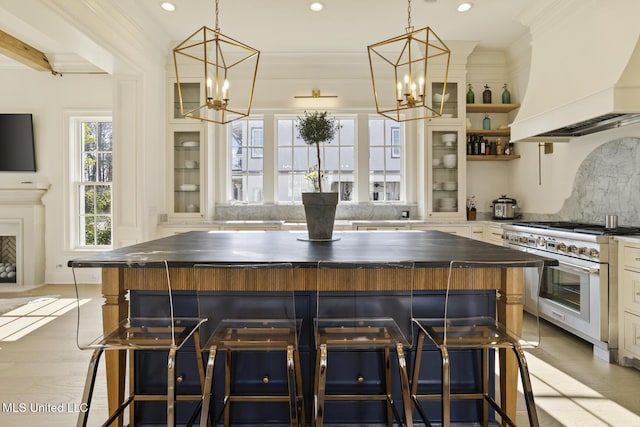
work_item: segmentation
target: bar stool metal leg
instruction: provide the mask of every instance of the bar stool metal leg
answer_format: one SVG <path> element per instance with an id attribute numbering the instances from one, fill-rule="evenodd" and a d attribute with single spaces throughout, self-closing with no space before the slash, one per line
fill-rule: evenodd
<path id="1" fill-rule="evenodd" d="M 319 362 L 316 363 L 314 401 L 314 427 L 322 427 L 324 414 L 324 405 L 326 385 L 327 355 L 327 348 L 325 344 L 321 344 L 317 352 L 317 358 Z"/>
<path id="2" fill-rule="evenodd" d="M 385 373 L 385 382 L 386 404 L 386 409 L 387 427 L 393 427 L 393 408 L 392 404 L 391 381 L 390 358 L 390 352 L 388 348 L 385 348 L 383 354 L 384 352 L 384 364 L 383 368 Z"/>
<path id="3" fill-rule="evenodd" d="M 299 415 L 300 413 L 299 423 L 306 426 L 306 421 L 304 404 L 303 391 L 302 377 L 301 370 L 300 355 L 298 351 L 294 349 L 294 354 L 295 368 L 296 370 L 295 375 L 297 392 L 296 397 L 296 405 Z"/>
<path id="4" fill-rule="evenodd" d="M 451 394 L 450 389 L 450 363 L 448 351 L 446 348 L 440 348 L 440 350 L 442 361 L 442 411 L 443 427 L 450 427 L 450 398 Z"/>
<path id="5" fill-rule="evenodd" d="M 290 421 L 291 427 L 299 427 L 297 398 L 298 394 L 297 389 L 297 382 L 295 376 L 296 373 L 295 368 L 294 353 L 293 346 L 287 346 L 286 366 L 288 387 L 289 401 Z"/>
<path id="6" fill-rule="evenodd" d="M 206 370 L 204 385 L 203 400 L 201 412 L 200 427 L 207 427 L 207 422 L 210 414 L 211 392 L 213 380 L 214 368 L 214 363 L 216 355 L 217 350 L 215 346 L 212 346 L 209 350 L 209 355 Z"/>
<path id="7" fill-rule="evenodd" d="M 407 371 L 406 360 L 403 347 L 401 344 L 398 344 L 396 350 L 397 351 L 399 368 L 404 411 L 405 415 L 405 425 L 409 426 L 413 426 L 413 407 L 411 403 L 408 375 Z"/>
<path id="8" fill-rule="evenodd" d="M 489 407 L 488 398 L 490 398 L 489 387 L 489 349 L 485 348 L 482 351 L 482 392 L 485 397 L 482 402 L 482 418 L 484 426 L 488 426 L 489 418 Z"/>
<path id="9" fill-rule="evenodd" d="M 523 392 L 526 404 L 530 426 L 535 427 L 539 427 L 539 423 L 538 419 L 536 406 L 534 400 L 534 396 L 531 384 L 528 366 L 523 350 L 520 346 L 514 347 L 514 351 L 516 354 L 520 369 L 520 373 L 523 386 Z"/>
<path id="10" fill-rule="evenodd" d="M 92 355 L 89 366 L 82 398 L 82 404 L 85 409 L 79 413 L 79 416 L 77 422 L 77 427 L 86 427 L 89 411 L 91 404 L 96 377 L 100 358 L 103 352 L 103 349 L 96 349 Z"/>
<path id="11" fill-rule="evenodd" d="M 167 365 L 167 373 L 168 377 L 167 384 L 167 427 L 175 427 L 175 407 L 174 409 L 175 401 L 175 363 L 176 349 L 172 347 L 169 351 Z"/>

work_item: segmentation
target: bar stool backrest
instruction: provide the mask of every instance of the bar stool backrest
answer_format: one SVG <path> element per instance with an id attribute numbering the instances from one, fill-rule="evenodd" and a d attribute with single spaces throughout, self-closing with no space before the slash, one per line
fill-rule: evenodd
<path id="1" fill-rule="evenodd" d="M 73 267 L 74 284 L 77 300 L 77 320 L 76 337 L 78 347 L 82 349 L 95 349 L 99 348 L 110 349 L 165 349 L 176 347 L 176 343 L 182 342 L 193 333 L 193 324 L 198 322 L 194 312 L 188 318 L 189 327 L 185 327 L 187 319 L 186 315 L 176 314 L 175 301 L 176 296 L 171 287 L 171 277 L 169 265 L 166 261 L 156 268 L 151 269 L 147 268 L 145 274 L 153 274 L 156 288 L 153 292 L 147 292 L 144 297 L 144 304 L 130 304 L 132 298 L 138 298 L 131 291 L 127 292 L 120 316 L 119 322 L 114 322 L 108 331 L 102 323 L 104 315 L 117 316 L 115 309 L 112 313 L 104 314 L 101 308 L 104 301 L 101 297 L 100 286 L 95 284 L 81 284 L 78 279 L 84 267 Z M 148 267 L 148 265 L 136 262 L 126 263 L 101 263 L 102 273 L 116 275 L 117 280 L 134 280 L 135 276 L 141 272 L 137 267 Z M 135 310 L 130 309 L 135 305 Z"/>
<path id="2" fill-rule="evenodd" d="M 410 346 L 413 339 L 411 319 L 412 313 L 414 263 L 409 261 L 401 262 L 319 262 L 317 280 L 316 339 L 319 335 L 317 329 L 318 322 L 334 319 L 349 319 L 353 321 L 353 326 L 357 327 L 377 319 L 393 319 L 405 337 L 405 346 Z"/>
<path id="3" fill-rule="evenodd" d="M 483 332 L 482 325 L 491 325 L 503 329 L 514 338 L 518 340 L 523 347 L 536 347 L 540 341 L 540 330 L 537 312 L 532 314 L 536 317 L 536 328 L 525 328 L 521 331 L 508 330 L 505 325 L 497 320 L 497 310 L 493 313 L 484 313 L 481 304 L 476 304 L 466 301 L 458 303 L 452 291 L 460 288 L 459 283 L 464 280 L 475 280 L 490 281 L 499 285 L 505 278 L 506 274 L 524 274 L 530 286 L 535 285 L 538 290 L 543 273 L 544 261 L 518 260 L 494 262 L 452 260 L 450 264 L 447 280 L 444 317 L 441 322 L 445 346 L 449 340 L 452 344 L 464 334 L 468 339 L 469 334 L 478 334 L 477 340 L 478 346 L 486 344 L 487 336 L 480 336 Z M 469 279 L 469 269 L 476 269 L 474 279 Z M 498 299 L 506 297 L 498 291 L 496 298 Z M 473 340 L 466 340 L 465 344 L 473 343 Z"/>
<path id="4" fill-rule="evenodd" d="M 262 320 L 265 327 L 274 327 L 274 320 L 278 320 L 278 326 L 287 326 L 285 322 L 296 325 L 293 267 L 291 263 L 272 263 L 268 264 L 196 264 L 193 269 L 195 284 L 197 288 L 199 316 L 207 321 L 200 327 L 203 338 L 213 336 L 215 329 L 224 321 L 228 324 L 239 321 L 257 324 Z M 297 334 L 299 327 L 293 327 Z"/>

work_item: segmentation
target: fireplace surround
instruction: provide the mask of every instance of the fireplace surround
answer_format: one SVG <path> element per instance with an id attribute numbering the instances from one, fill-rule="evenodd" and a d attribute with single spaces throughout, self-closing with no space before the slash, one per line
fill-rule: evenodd
<path id="1" fill-rule="evenodd" d="M 44 224 L 44 206 L 41 199 L 49 187 L 49 184 L 25 183 L 13 185 L 0 185 L 0 256 L 0 262 L 5 263 L 15 264 L 15 277 L 0 279 L 0 292 L 13 291 L 18 291 L 44 284 L 45 263 Z"/>

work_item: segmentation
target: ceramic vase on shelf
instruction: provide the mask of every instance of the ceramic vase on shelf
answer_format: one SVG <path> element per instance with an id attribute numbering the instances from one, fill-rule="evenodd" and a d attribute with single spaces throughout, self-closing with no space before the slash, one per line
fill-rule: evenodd
<path id="1" fill-rule="evenodd" d="M 492 93 L 488 84 L 485 84 L 483 94 L 483 103 L 486 104 L 491 104 L 492 102 Z"/>
<path id="2" fill-rule="evenodd" d="M 491 128 L 491 121 L 490 117 L 486 114 L 485 113 L 482 126 L 483 130 L 490 130 Z"/>
<path id="3" fill-rule="evenodd" d="M 466 94 L 466 103 L 469 104 L 474 104 L 475 102 L 475 95 L 472 89 L 472 85 L 470 84 L 468 84 L 468 90 Z"/>
<path id="4" fill-rule="evenodd" d="M 502 102 L 504 104 L 511 104 L 511 95 L 507 88 L 507 84 L 506 83 L 503 85 Z"/>

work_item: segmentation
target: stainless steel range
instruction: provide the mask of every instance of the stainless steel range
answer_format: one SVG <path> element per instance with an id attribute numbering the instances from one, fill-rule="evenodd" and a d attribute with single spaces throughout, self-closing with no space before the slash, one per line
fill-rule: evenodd
<path id="1" fill-rule="evenodd" d="M 640 234 L 640 228 L 630 227 L 607 228 L 603 225 L 566 222 L 519 222 L 503 225 L 503 244 L 512 248 L 553 258 L 559 260 L 559 266 L 545 268 L 538 299 L 537 281 L 526 279 L 525 310 L 534 313 L 538 310 L 541 317 L 592 343 L 595 356 L 608 361 L 617 361 L 617 247 L 610 237 L 615 235 Z"/>

